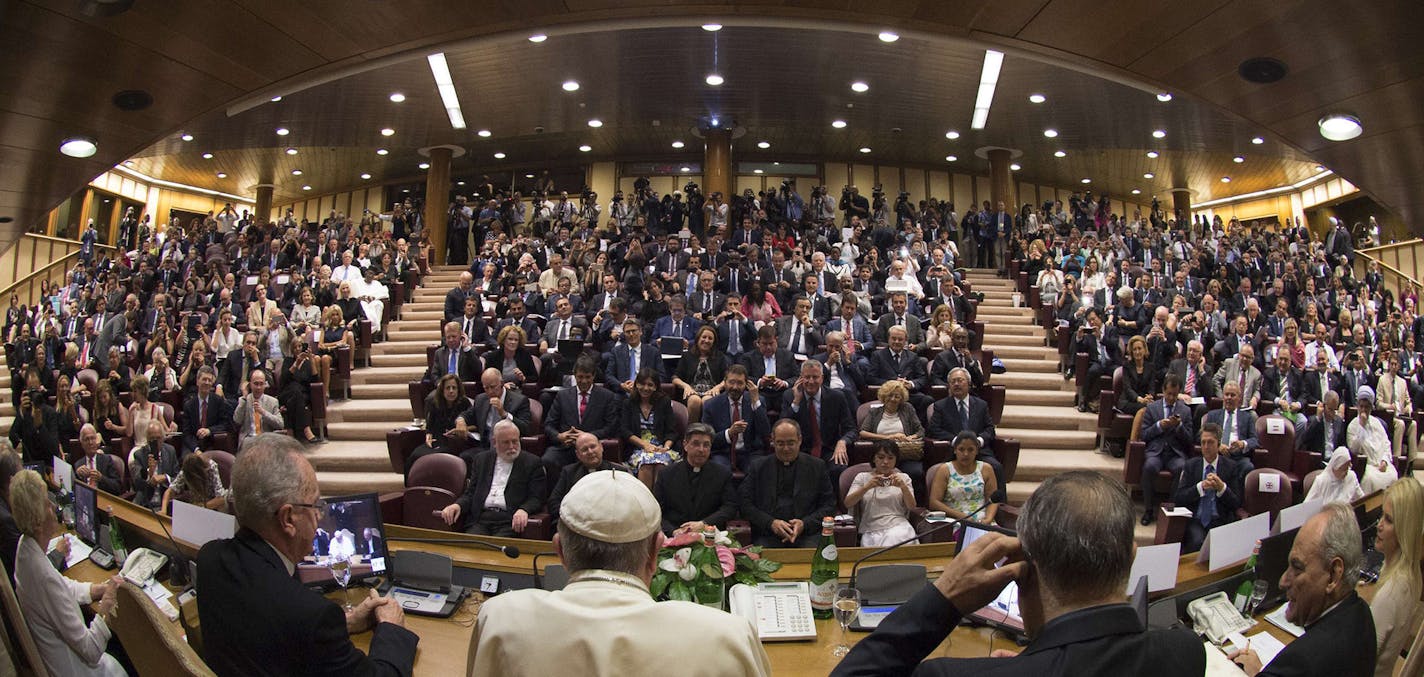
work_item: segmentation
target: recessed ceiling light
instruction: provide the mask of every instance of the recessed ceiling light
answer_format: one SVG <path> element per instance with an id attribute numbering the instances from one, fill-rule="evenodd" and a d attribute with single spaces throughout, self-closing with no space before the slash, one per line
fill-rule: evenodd
<path id="1" fill-rule="evenodd" d="M 386 149 L 382 148 L 376 150 L 376 154 L 383 156 L 388 154 L 390 152 Z"/>
<path id="2" fill-rule="evenodd" d="M 1066 157 L 1067 153 L 1062 150 L 1059 150 L 1055 151 L 1054 156 L 1060 158 Z"/>
<path id="3" fill-rule="evenodd" d="M 1228 176 L 1224 176 L 1220 179 L 1222 183 L 1230 183 L 1231 181 L 1230 177 Z"/>
<path id="4" fill-rule="evenodd" d="M 294 176 L 300 176 L 304 173 L 299 169 L 295 169 L 290 172 Z"/>
<path id="5" fill-rule="evenodd" d="M 1165 92 L 1163 92 L 1156 95 L 1156 98 L 1161 102 L 1169 102 L 1173 99 L 1172 94 Z"/>
<path id="6" fill-rule="evenodd" d="M 211 153 L 205 153 L 202 155 L 203 159 L 211 159 L 215 156 Z"/>
<path id="7" fill-rule="evenodd" d="M 395 92 L 389 95 L 389 101 L 396 103 L 401 103 L 406 100 L 406 96 L 402 93 L 398 92 Z"/>
<path id="8" fill-rule="evenodd" d="M 1151 179 L 1155 178 L 1155 174 L 1149 172 L 1143 174 L 1143 178 L 1146 179 Z"/>
<path id="9" fill-rule="evenodd" d="M 1326 171 L 1325 167 L 1321 165 L 1316 165 L 1314 170 L 1318 173 Z"/>
<path id="10" fill-rule="evenodd" d="M 706 76 L 705 81 L 709 86 L 721 86 L 724 82 L 724 78 L 719 74 L 713 73 Z"/>
<path id="11" fill-rule="evenodd" d="M 761 141 L 757 143 L 757 147 L 762 149 L 766 149 L 770 148 L 771 144 L 766 141 Z"/>
<path id="12" fill-rule="evenodd" d="M 529 36 L 528 40 L 533 43 L 541 43 L 547 40 L 548 35 L 542 34 L 536 34 Z"/>
<path id="13" fill-rule="evenodd" d="M 680 172 L 685 173 L 691 172 L 691 168 L 687 166 L 683 166 L 681 167 L 680 168 Z"/>
<path id="14" fill-rule="evenodd" d="M 290 130 L 284 127 L 278 127 L 275 131 L 278 136 L 287 136 L 290 132 Z"/>
<path id="15" fill-rule="evenodd" d="M 1036 93 L 1029 95 L 1028 99 L 1031 103 L 1040 104 L 1046 102 L 1046 96 L 1040 93 Z"/>
<path id="16" fill-rule="evenodd" d="M 1081 179 L 1081 183 L 1085 184 L 1089 184 L 1092 182 L 1091 178 L 1086 178 Z"/>
<path id="17" fill-rule="evenodd" d="M 309 185 L 302 185 L 302 190 L 307 191 L 309 191 L 313 188 Z"/>
<path id="18" fill-rule="evenodd" d="M 227 174 L 225 173 L 220 172 L 216 174 L 217 178 L 222 179 L 223 179 L 227 178 Z"/>
<path id="19" fill-rule="evenodd" d="M 831 124 L 832 128 L 841 129 L 846 128 L 847 124 L 844 120 L 834 120 Z"/>
<path id="20" fill-rule="evenodd" d="M 582 152 L 590 152 L 593 148 L 589 145 L 581 145 L 578 149 Z"/>
<path id="21" fill-rule="evenodd" d="M 863 93 L 869 90 L 869 85 L 862 81 L 856 81 L 851 84 L 851 88 L 854 92 Z"/>
<path id="22" fill-rule="evenodd" d="M 1137 195 L 1141 194 L 1141 193 L 1140 189 L 1132 189 L 1130 194 Z"/>
<path id="23" fill-rule="evenodd" d="M 1245 159 L 1243 156 L 1237 156 L 1233 157 L 1233 162 L 1238 164 L 1243 163 L 1244 163 Z"/>
<path id="24" fill-rule="evenodd" d="M 496 152 L 498 153 L 494 153 L 493 157 L 496 159 L 504 159 L 506 156 L 506 154 L 502 152 Z"/>
<path id="25" fill-rule="evenodd" d="M 359 177 L 363 180 L 367 180 L 371 179 L 371 174 L 367 173 L 362 173 Z"/>
<path id="26" fill-rule="evenodd" d="M 1149 151 L 1145 154 L 1148 158 L 1155 159 L 1159 157 L 1159 153 L 1155 151 Z"/>
<path id="27" fill-rule="evenodd" d="M 403 189 L 402 193 L 407 193 L 411 192 L 410 189 Z"/>
<path id="28" fill-rule="evenodd" d="M 477 131 L 477 135 L 482 138 L 487 138 L 491 136 L 491 131 L 486 129 L 482 129 Z"/>
<path id="29" fill-rule="evenodd" d="M 602 120 L 596 119 L 590 119 L 587 123 L 589 127 L 596 128 L 600 128 L 603 124 Z"/>
<path id="30" fill-rule="evenodd" d="M 457 181 L 457 185 L 460 186 L 464 186 L 466 182 L 462 180 L 461 181 Z"/>
<path id="31" fill-rule="evenodd" d="M 715 32 L 721 30 L 723 26 L 721 24 L 713 23 L 708 23 L 701 26 L 704 31 Z"/>
<path id="32" fill-rule="evenodd" d="M 430 166 L 429 163 L 421 162 L 423 163 L 419 163 L 418 168 L 422 170 L 428 170 Z"/>
<path id="33" fill-rule="evenodd" d="M 944 159 L 948 162 L 954 162 L 958 160 L 957 156 L 953 155 L 947 155 Z"/>
<path id="34" fill-rule="evenodd" d="M 185 133 L 180 136 L 181 140 L 188 142 L 192 141 L 194 138 L 194 136 L 190 134 Z"/>
<path id="35" fill-rule="evenodd" d="M 1251 138 L 1251 143 L 1255 145 L 1259 145 L 1264 144 L 1265 140 L 1260 136 Z"/>
<path id="36" fill-rule="evenodd" d="M 1057 138 L 1058 134 L 1057 130 L 1051 128 L 1043 130 L 1043 135 L 1048 138 Z"/>
<path id="37" fill-rule="evenodd" d="M 577 81 L 573 80 L 567 80 L 562 85 L 563 90 L 570 92 L 576 91 L 580 89 L 580 85 Z"/>
<path id="38" fill-rule="evenodd" d="M 274 102 L 279 102 L 281 101 L 283 97 L 279 95 L 271 98 L 270 101 L 276 103 Z"/>
<path id="39" fill-rule="evenodd" d="M 1318 122 L 1319 131 L 1322 137 L 1332 141 L 1344 141 L 1358 137 L 1364 130 L 1359 119 L 1353 116 L 1344 114 L 1332 114 L 1321 118 Z"/>
<path id="40" fill-rule="evenodd" d="M 759 169 L 754 169 L 753 172 L 755 174 L 764 174 L 764 170 L 757 168 Z"/>
<path id="41" fill-rule="evenodd" d="M 862 147 L 858 150 L 862 153 L 869 153 L 873 150 L 869 147 Z"/>
<path id="42" fill-rule="evenodd" d="M 289 155 L 294 155 L 298 154 L 298 149 L 294 148 L 287 148 L 285 152 Z"/>
<path id="43" fill-rule="evenodd" d="M 60 148 L 60 152 L 65 155 L 78 158 L 85 158 L 93 156 L 97 151 L 97 144 L 92 138 L 86 137 L 72 137 L 62 141 Z"/>
<path id="44" fill-rule="evenodd" d="M 1159 139 L 1164 138 L 1166 134 L 1165 130 L 1158 129 L 1152 132 L 1152 136 Z"/>
<path id="45" fill-rule="evenodd" d="M 528 174 L 525 174 L 525 178 L 534 178 L 534 174 L 530 173 L 526 173 Z"/>
<path id="46" fill-rule="evenodd" d="M 381 135 L 388 137 L 395 135 L 395 130 L 391 128 L 384 128 L 380 130 Z"/>
<path id="47" fill-rule="evenodd" d="M 881 31 L 878 36 L 881 41 L 887 43 L 891 43 L 895 42 L 899 39 L 899 35 L 890 31 Z"/>
<path id="48" fill-rule="evenodd" d="M 947 139 L 954 140 L 960 138 L 960 133 L 954 130 L 950 130 L 946 132 L 945 136 Z"/>
<path id="49" fill-rule="evenodd" d="M 671 143 L 672 147 L 676 149 L 680 149 L 685 146 L 684 142 L 680 140 L 676 140 Z"/>

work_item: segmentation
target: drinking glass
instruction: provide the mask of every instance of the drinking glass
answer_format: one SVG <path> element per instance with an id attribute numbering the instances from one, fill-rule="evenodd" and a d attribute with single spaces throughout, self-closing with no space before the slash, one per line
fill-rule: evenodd
<path id="1" fill-rule="evenodd" d="M 1247 604 L 1247 615 L 1252 618 L 1260 611 L 1260 607 L 1268 592 L 1269 584 L 1265 579 L 1257 579 L 1254 583 L 1252 592 Z"/>
<path id="2" fill-rule="evenodd" d="M 343 557 L 332 557 L 328 562 L 328 567 L 337 583 L 341 586 L 345 610 L 352 612 L 353 608 L 350 602 L 347 588 L 351 575 L 351 559 Z"/>
<path id="3" fill-rule="evenodd" d="M 840 644 L 833 649 L 833 655 L 838 657 L 846 655 L 850 649 L 846 642 L 846 635 L 848 627 L 858 614 L 861 604 L 860 592 L 856 588 L 849 586 L 843 586 L 837 590 L 833 607 L 835 617 L 841 628 Z"/>

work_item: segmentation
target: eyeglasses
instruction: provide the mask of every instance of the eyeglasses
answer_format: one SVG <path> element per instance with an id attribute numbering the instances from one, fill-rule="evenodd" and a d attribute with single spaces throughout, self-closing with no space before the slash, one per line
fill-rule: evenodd
<path id="1" fill-rule="evenodd" d="M 313 503 L 289 503 L 288 505 L 295 507 L 311 508 L 317 512 L 318 519 L 324 519 L 328 513 L 328 503 L 323 499 L 318 499 Z"/>

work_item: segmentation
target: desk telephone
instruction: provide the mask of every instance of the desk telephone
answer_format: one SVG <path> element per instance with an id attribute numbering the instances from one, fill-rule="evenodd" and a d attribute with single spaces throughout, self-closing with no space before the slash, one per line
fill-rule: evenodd
<path id="1" fill-rule="evenodd" d="M 761 583 L 754 587 L 743 584 L 733 585 L 729 592 L 729 603 L 731 612 L 751 620 L 757 629 L 759 638 L 763 641 L 779 641 L 812 640 L 816 639 L 816 630 L 809 599 L 809 586 L 806 581 L 781 583 Z"/>
<path id="2" fill-rule="evenodd" d="M 140 587 L 145 586 L 168 561 L 168 557 L 162 554 L 147 548 L 138 548 L 129 553 L 120 573 L 126 580 Z"/>

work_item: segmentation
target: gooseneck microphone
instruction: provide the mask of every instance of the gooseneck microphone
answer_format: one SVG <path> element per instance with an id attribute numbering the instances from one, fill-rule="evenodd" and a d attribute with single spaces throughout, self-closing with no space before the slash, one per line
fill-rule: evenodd
<path id="1" fill-rule="evenodd" d="M 174 538 L 163 518 L 156 508 L 149 505 L 148 509 L 162 528 L 169 542 L 173 547 L 174 553 L 169 562 L 170 584 L 175 587 L 186 588 L 191 580 L 190 568 L 191 564 Z M 117 524 L 113 524 L 111 519 L 110 529 L 118 528 Z"/>
<path id="2" fill-rule="evenodd" d="M 973 511 L 960 518 L 947 521 L 916 535 L 872 552 L 858 559 L 853 566 L 849 580 L 849 587 L 856 588 L 856 577 L 859 566 L 866 561 L 885 553 L 898 548 L 918 539 L 963 523 L 993 504 L 993 500 L 986 500 L 983 504 Z"/>
<path id="3" fill-rule="evenodd" d="M 539 570 L 538 565 L 540 558 L 548 556 L 555 556 L 558 554 L 553 551 L 543 551 L 535 554 L 533 558 L 532 569 L 533 576 L 536 588 L 543 588 L 542 582 L 543 577 Z"/>
<path id="4" fill-rule="evenodd" d="M 512 559 L 520 557 L 520 551 L 518 547 L 513 545 L 505 546 L 471 537 L 463 538 L 409 538 L 393 537 L 386 540 L 390 542 L 399 542 L 433 544 L 476 545 L 501 552 L 507 557 Z"/>

